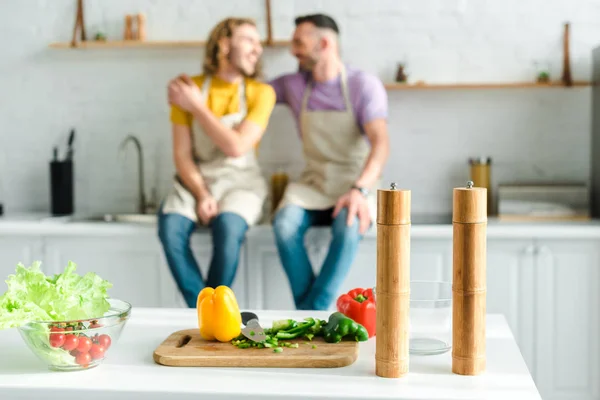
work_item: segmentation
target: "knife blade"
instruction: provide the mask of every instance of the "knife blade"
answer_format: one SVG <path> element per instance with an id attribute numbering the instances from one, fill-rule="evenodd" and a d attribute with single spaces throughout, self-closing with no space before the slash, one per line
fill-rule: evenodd
<path id="1" fill-rule="evenodd" d="M 263 329 L 260 324 L 257 317 L 254 313 L 251 319 L 248 320 L 242 316 L 242 320 L 248 322 L 245 322 L 245 326 L 242 330 L 242 334 L 247 338 L 255 342 L 261 342 L 265 340 L 266 336 Z"/>

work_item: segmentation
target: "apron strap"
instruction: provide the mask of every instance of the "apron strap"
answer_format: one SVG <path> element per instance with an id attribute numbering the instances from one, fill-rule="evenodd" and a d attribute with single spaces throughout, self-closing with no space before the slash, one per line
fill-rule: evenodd
<path id="1" fill-rule="evenodd" d="M 344 64 L 341 64 L 340 73 L 340 82 L 345 105 L 347 112 L 353 113 L 352 105 L 350 99 L 349 91 L 347 83 L 347 77 L 346 70 Z M 301 114 L 305 112 L 307 107 L 308 101 L 314 85 L 312 82 L 309 82 L 304 92 L 300 110 Z"/>
<path id="2" fill-rule="evenodd" d="M 208 100 L 208 94 L 210 89 L 210 85 L 212 80 L 212 78 L 210 75 L 206 75 L 202 86 L 202 94 L 205 102 L 209 101 Z"/>
<path id="3" fill-rule="evenodd" d="M 239 113 L 245 115 L 247 114 L 247 110 L 246 93 L 245 78 L 242 78 L 242 80 L 238 87 L 239 105 Z"/>
<path id="4" fill-rule="evenodd" d="M 352 114 L 354 114 L 352 104 L 350 98 L 348 86 L 347 81 L 347 76 L 345 67 L 342 63 L 340 74 L 340 80 L 341 86 L 346 108 L 346 111 Z"/>
<path id="5" fill-rule="evenodd" d="M 306 87 L 304 91 L 303 98 L 301 103 L 300 114 L 304 113 L 306 111 L 307 103 L 308 105 L 308 100 L 312 91 L 313 83 L 309 82 Z"/>

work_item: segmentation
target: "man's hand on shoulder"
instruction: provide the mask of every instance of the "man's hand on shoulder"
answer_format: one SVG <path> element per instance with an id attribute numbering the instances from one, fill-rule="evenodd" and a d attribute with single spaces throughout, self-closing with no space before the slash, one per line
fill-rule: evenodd
<path id="1" fill-rule="evenodd" d="M 351 226 L 356 216 L 359 221 L 359 231 L 362 235 L 367 231 L 371 223 L 371 218 L 366 197 L 357 189 L 351 189 L 339 198 L 335 206 L 333 213 L 333 218 L 336 218 L 339 213 L 344 207 L 348 209 L 347 225 Z"/>
<path id="2" fill-rule="evenodd" d="M 203 106 L 203 100 L 200 88 L 186 75 L 181 75 L 169 82 L 168 91 L 168 95 L 169 103 L 189 112 L 192 112 Z"/>

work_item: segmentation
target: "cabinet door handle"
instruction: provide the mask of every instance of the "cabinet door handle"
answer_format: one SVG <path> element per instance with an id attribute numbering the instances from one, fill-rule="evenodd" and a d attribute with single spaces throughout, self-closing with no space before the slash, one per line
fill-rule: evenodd
<path id="1" fill-rule="evenodd" d="M 532 244 L 530 244 L 524 249 L 523 253 L 526 255 L 532 255 L 536 254 L 536 247 Z"/>

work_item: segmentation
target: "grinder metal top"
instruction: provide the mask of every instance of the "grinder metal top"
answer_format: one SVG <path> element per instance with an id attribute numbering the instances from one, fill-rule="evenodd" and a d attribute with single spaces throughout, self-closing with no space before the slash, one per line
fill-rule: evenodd
<path id="1" fill-rule="evenodd" d="M 385 225 L 403 225 L 410 224 L 411 191 L 409 190 L 398 189 L 396 183 L 391 183 L 390 189 L 379 189 L 377 192 L 377 223 Z"/>
<path id="2" fill-rule="evenodd" d="M 487 188 L 474 187 L 472 181 L 469 181 L 465 187 L 454 188 L 453 193 L 453 214 L 452 221 L 459 223 L 480 223 L 487 222 Z"/>
<path id="3" fill-rule="evenodd" d="M 406 225 L 410 224 L 410 190 L 402 189 L 398 189 L 396 183 L 392 182 L 389 189 L 381 189 L 377 190 L 377 223 L 384 225 Z"/>

